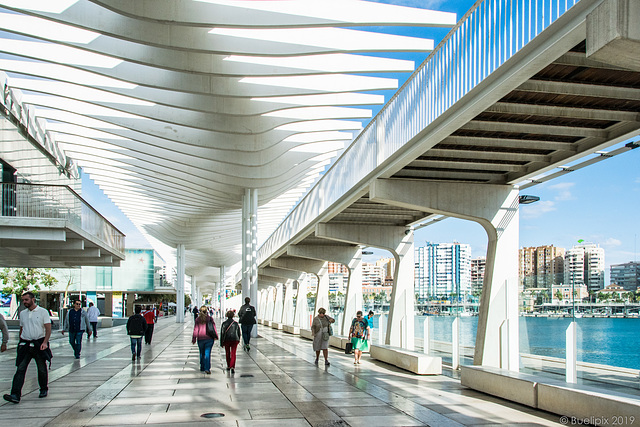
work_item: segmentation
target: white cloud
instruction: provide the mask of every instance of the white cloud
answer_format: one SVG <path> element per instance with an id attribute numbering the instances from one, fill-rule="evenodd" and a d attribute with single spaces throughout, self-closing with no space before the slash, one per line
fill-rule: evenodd
<path id="1" fill-rule="evenodd" d="M 573 200 L 574 198 L 571 192 L 572 187 L 574 187 L 575 183 L 557 183 L 559 184 L 550 185 L 548 189 L 557 192 L 557 194 L 553 200 L 560 201 Z"/>
<path id="2" fill-rule="evenodd" d="M 555 202 L 551 201 L 541 201 L 528 205 L 522 205 L 520 208 L 520 214 L 522 219 L 534 219 L 539 217 L 545 214 L 556 210 Z"/>
<path id="3" fill-rule="evenodd" d="M 602 242 L 602 246 L 609 247 L 615 247 L 623 245 L 621 244 L 623 243 L 619 240 L 614 238 L 609 238 Z"/>

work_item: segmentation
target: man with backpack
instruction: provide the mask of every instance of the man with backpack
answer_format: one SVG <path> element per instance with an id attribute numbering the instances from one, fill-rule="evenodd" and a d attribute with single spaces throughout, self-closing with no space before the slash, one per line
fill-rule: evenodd
<path id="1" fill-rule="evenodd" d="M 245 300 L 245 304 L 241 306 L 238 313 L 239 317 L 239 322 L 241 326 L 243 340 L 244 342 L 243 349 L 247 351 L 250 350 L 250 343 L 251 333 L 253 325 L 257 323 L 256 318 L 257 315 L 256 310 L 250 303 L 250 298 L 246 296 Z"/>

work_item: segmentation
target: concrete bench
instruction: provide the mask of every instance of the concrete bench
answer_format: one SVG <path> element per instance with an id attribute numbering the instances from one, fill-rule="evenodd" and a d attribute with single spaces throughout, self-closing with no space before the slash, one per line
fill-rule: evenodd
<path id="1" fill-rule="evenodd" d="M 283 328 L 283 324 L 278 322 L 272 321 L 271 324 L 271 328 L 279 330 L 282 330 Z"/>
<path id="2" fill-rule="evenodd" d="M 263 320 L 263 325 L 268 326 L 266 327 L 271 327 L 271 325 L 272 321 L 268 320 Z"/>
<path id="3" fill-rule="evenodd" d="M 420 375 L 438 375 L 442 373 L 442 357 L 430 356 L 423 353 L 385 345 L 370 345 L 370 356 L 374 359 L 379 360 Z"/>
<path id="4" fill-rule="evenodd" d="M 546 381 L 538 383 L 538 408 L 553 413 L 583 419 L 603 420 L 603 423 L 594 420 L 594 424 L 623 425 L 630 423 L 629 418 L 634 416 L 636 420 L 640 417 L 640 400 L 638 396 L 611 391 L 604 391 L 598 388 L 582 385 L 562 383 L 549 383 Z"/>
<path id="5" fill-rule="evenodd" d="M 480 366 L 461 366 L 461 384 L 472 389 L 505 399 L 520 403 L 534 408 L 538 408 L 537 383 L 537 377 L 533 375 L 525 374 L 497 368 Z"/>
<path id="6" fill-rule="evenodd" d="M 258 318 L 257 321 L 258 324 L 263 324 L 263 319 Z"/>
<path id="7" fill-rule="evenodd" d="M 296 326 L 288 325 L 283 325 L 282 330 L 287 333 L 297 335 L 301 334 L 300 333 L 300 328 Z"/>
<path id="8" fill-rule="evenodd" d="M 349 340 L 346 336 L 338 335 L 332 335 L 329 340 L 329 344 L 332 348 L 333 347 L 345 350 L 344 349 L 346 348 L 346 343 L 350 342 L 350 338 Z"/>
<path id="9" fill-rule="evenodd" d="M 300 328 L 300 335 L 301 337 L 306 339 L 313 340 L 313 337 L 311 329 L 306 329 Z"/>
<path id="10" fill-rule="evenodd" d="M 553 413 L 581 419 L 606 420 L 602 422 L 611 425 L 615 423 L 623 425 L 627 422 L 629 417 L 637 417 L 640 412 L 640 397 L 583 385 L 571 384 L 561 381 L 530 374 L 525 374 L 504 369 L 481 366 L 461 366 L 461 384 L 472 389 Z M 602 424 L 595 420 L 594 424 Z"/>
<path id="11" fill-rule="evenodd" d="M 99 327 L 102 328 L 109 328 L 113 327 L 113 319 L 110 317 L 99 317 Z"/>

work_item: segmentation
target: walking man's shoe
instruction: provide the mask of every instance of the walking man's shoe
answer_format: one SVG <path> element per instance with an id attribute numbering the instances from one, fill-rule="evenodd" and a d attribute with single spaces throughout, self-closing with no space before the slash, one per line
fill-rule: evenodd
<path id="1" fill-rule="evenodd" d="M 41 390 L 38 397 L 41 398 L 47 397 L 48 393 L 48 390 Z"/>
<path id="2" fill-rule="evenodd" d="M 15 395 L 11 394 L 4 394 L 3 398 L 7 401 L 16 404 L 20 402 L 20 398 Z"/>

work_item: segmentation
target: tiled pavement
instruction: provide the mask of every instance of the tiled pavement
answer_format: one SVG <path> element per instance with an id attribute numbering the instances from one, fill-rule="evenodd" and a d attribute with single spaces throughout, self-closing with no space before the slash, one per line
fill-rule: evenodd
<path id="1" fill-rule="evenodd" d="M 178 325 L 169 317 L 158 322 L 152 345 L 144 346 L 142 362 L 132 362 L 129 345 L 123 326 L 99 330 L 99 339 L 84 340 L 81 359 L 75 360 L 67 339 L 54 330 L 52 344 L 54 358 L 50 373 L 49 396 L 39 400 L 35 363 L 29 368 L 21 402 L 17 405 L 2 401 L 0 405 L 0 426 L 119 426 L 147 424 L 173 426 L 197 422 L 214 426 L 275 426 L 280 427 L 313 426 L 409 426 L 420 425 L 443 426 L 479 425 L 559 425 L 557 416 L 482 394 L 462 387 L 458 380 L 444 376 L 420 377 L 371 360 L 365 354 L 362 365 L 353 365 L 353 358 L 335 350 L 330 350 L 331 367 L 316 367 L 310 341 L 260 326 L 260 338 L 254 339 L 251 351 L 247 353 L 239 349 L 236 373 L 232 375 L 223 371 L 224 351 L 216 344 L 212 353 L 212 375 L 200 373 L 197 346 L 191 344 L 192 319 Z M 9 392 L 14 371 L 15 349 L 0 354 L 0 394 Z M 203 418 L 206 413 L 222 413 L 222 418 Z"/>

